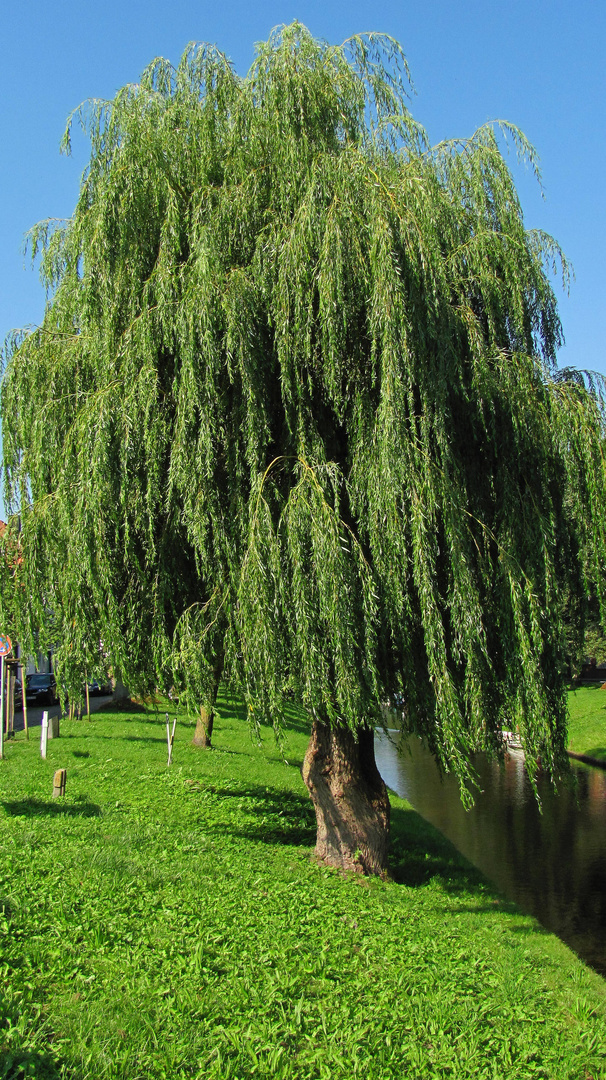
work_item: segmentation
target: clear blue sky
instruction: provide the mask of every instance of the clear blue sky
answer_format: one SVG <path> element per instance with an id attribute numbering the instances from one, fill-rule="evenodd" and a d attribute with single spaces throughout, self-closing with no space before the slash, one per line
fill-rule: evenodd
<path id="1" fill-rule="evenodd" d="M 411 111 L 427 127 L 431 140 L 470 135 L 483 121 L 502 117 L 518 125 L 535 145 L 541 158 L 545 199 L 527 171 L 515 169 L 527 224 L 550 232 L 560 242 L 576 273 L 569 298 L 561 292 L 560 309 L 567 341 L 559 362 L 606 372 L 606 220 L 604 189 L 606 166 L 606 3 L 597 0 L 513 0 L 499 4 L 484 0 L 375 0 L 298 0 L 265 0 L 252 4 L 231 0 L 211 4 L 179 0 L 161 4 L 156 0 L 97 0 L 96 4 L 73 0 L 33 0 L 4 6 L 0 44 L 4 87 L 0 117 L 0 137 L 3 150 L 0 177 L 0 341 L 11 329 L 40 321 L 45 300 L 36 272 L 25 264 L 22 248 L 25 233 L 39 219 L 71 215 L 86 157 L 85 140 L 77 140 L 71 159 L 58 154 L 67 115 L 86 97 L 112 97 L 120 86 L 136 80 L 151 58 L 161 54 L 176 63 L 189 40 L 213 41 L 232 59 L 239 74 L 246 74 L 254 55 L 254 42 L 266 39 L 274 25 L 299 19 L 316 35 L 336 44 L 357 31 L 381 30 L 399 39 L 407 55 L 416 89 Z"/>

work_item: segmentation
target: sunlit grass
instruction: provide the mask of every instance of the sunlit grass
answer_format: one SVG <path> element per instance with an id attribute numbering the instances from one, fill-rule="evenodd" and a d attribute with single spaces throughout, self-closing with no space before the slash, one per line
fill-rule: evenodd
<path id="1" fill-rule="evenodd" d="M 583 686 L 569 692 L 568 697 L 569 715 L 568 748 L 574 752 L 584 754 L 606 761 L 606 690 L 602 690 L 599 684 Z"/>
<path id="2" fill-rule="evenodd" d="M 0 926 L 2 982 L 0 1077 L 144 1080 L 191 1078 L 225 1080 L 259 1077 L 400 1080 L 407 1078 L 547 1078 L 573 1080 L 604 1077 L 606 986 L 562 944 L 506 902 L 405 802 L 393 796 L 393 881 L 362 880 L 317 866 L 313 860 L 314 818 L 299 772 L 308 733 L 294 716 L 284 746 L 286 766 L 269 732 L 261 748 L 253 742 L 238 710 L 224 705 L 211 753 L 191 748 L 192 724 L 179 715 L 172 767 L 168 770 L 164 714 L 100 714 L 90 722 L 65 722 L 42 763 L 36 741 L 15 740 L 0 765 Z M 52 801 L 52 775 L 57 767 L 68 768 L 66 798 Z"/>

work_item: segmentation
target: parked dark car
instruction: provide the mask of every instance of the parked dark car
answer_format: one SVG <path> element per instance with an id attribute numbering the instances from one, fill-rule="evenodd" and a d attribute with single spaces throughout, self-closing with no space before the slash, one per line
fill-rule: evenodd
<path id="1" fill-rule="evenodd" d="M 53 705 L 57 703 L 58 699 L 55 676 L 51 673 L 34 673 L 26 676 L 26 698 L 28 703 Z"/>
<path id="2" fill-rule="evenodd" d="M 110 694 L 112 693 L 112 689 L 107 683 L 101 682 L 98 680 L 94 680 L 88 684 L 89 696 L 98 696 Z"/>
<path id="3" fill-rule="evenodd" d="M 16 679 L 15 683 L 14 698 L 14 707 L 16 711 L 22 710 L 23 704 L 22 686 L 20 681 Z"/>

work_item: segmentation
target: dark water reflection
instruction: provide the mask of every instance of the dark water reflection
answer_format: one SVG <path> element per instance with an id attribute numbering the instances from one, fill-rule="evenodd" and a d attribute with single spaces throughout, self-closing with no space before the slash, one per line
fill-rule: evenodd
<path id="1" fill-rule="evenodd" d="M 538 779 L 543 810 L 540 814 L 519 754 L 507 755 L 504 765 L 489 761 L 480 754 L 475 761 L 482 789 L 471 811 L 463 810 L 457 784 L 451 776 L 441 779 L 433 759 L 418 739 L 410 739 L 402 755 L 387 736 L 376 733 L 376 754 L 378 767 L 386 783 L 438 829 L 510 899 L 560 937 L 599 972 L 606 976 L 606 771 L 575 764 L 576 790 L 562 789 L 556 794 L 546 778 Z"/>

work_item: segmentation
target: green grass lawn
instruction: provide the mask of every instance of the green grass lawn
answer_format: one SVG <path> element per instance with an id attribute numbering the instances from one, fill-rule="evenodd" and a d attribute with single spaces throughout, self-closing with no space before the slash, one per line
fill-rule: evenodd
<path id="1" fill-rule="evenodd" d="M 179 717 L 172 766 L 168 769 L 163 713 L 105 713 L 88 721 L 62 722 L 61 739 L 50 741 L 47 762 L 40 761 L 38 739 L 12 741 L 0 766 L 0 1077 L 144 1080 L 294 1078 L 427 1080 L 431 1078 L 594 1080 L 606 1077 L 606 984 L 555 938 L 505 901 L 405 802 L 393 796 L 393 882 L 361 879 L 318 866 L 313 860 L 314 818 L 299 772 L 308 733 L 294 720 L 287 734 L 284 764 L 269 732 L 261 747 L 252 742 L 241 713 L 224 705 L 211 753 L 192 749 L 193 724 Z M 67 797 L 51 799 L 53 771 L 67 767 Z"/>
<path id="2" fill-rule="evenodd" d="M 599 683 L 595 685 L 586 685 L 570 691 L 568 695 L 569 715 L 568 748 L 572 751 L 606 761 L 606 690 L 602 690 Z"/>

